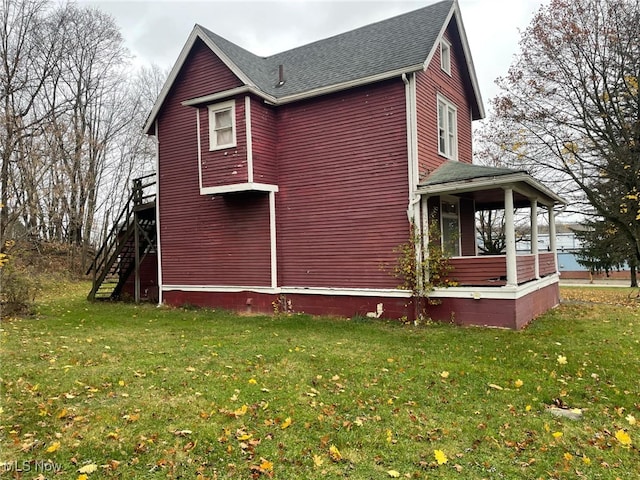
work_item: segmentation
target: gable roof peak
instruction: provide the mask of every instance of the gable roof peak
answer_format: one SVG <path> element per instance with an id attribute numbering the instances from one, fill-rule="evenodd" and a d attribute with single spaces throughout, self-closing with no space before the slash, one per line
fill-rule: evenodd
<path id="1" fill-rule="evenodd" d="M 458 0 L 442 0 L 427 6 L 285 51 L 265 57 L 258 56 L 198 24 L 194 28 L 169 76 L 146 124 L 145 131 L 149 132 L 162 103 L 195 41 L 201 39 L 244 84 L 271 101 L 282 103 L 398 76 L 403 74 L 422 70 L 433 55 L 447 27 L 454 16 L 458 26 L 476 103 L 474 110 L 479 118 L 485 115 L 459 12 Z"/>

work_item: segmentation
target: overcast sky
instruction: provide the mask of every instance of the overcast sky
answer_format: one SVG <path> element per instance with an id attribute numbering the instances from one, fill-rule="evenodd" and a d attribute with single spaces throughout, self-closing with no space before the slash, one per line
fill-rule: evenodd
<path id="1" fill-rule="evenodd" d="M 344 0 L 340 1 L 314 0 L 263 1 L 259 0 L 202 1 L 154 0 L 81 0 L 81 3 L 95 5 L 112 15 L 120 27 L 128 47 L 139 63 L 155 63 L 164 68 L 171 68 L 196 22 L 257 55 L 266 56 L 432 4 L 434 0 L 411 1 L 373 0 Z M 489 108 L 488 101 L 498 93 L 493 81 L 498 77 L 505 74 L 518 48 L 520 33 L 529 23 L 535 11 L 549 0 L 458 0 L 472 54 L 485 107 Z"/>

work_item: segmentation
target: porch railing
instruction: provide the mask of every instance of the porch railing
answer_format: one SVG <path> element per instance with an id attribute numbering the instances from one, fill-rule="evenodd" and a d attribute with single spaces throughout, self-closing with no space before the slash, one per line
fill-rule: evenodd
<path id="1" fill-rule="evenodd" d="M 476 256 L 455 257 L 448 260 L 452 268 L 449 278 L 456 281 L 459 286 L 502 286 L 506 285 L 507 266 L 506 255 Z M 516 256 L 517 276 L 518 284 L 522 284 L 536 279 L 535 268 L 535 255 L 530 254 Z M 553 252 L 539 253 L 539 273 L 540 277 L 548 276 L 556 272 L 556 266 Z"/>

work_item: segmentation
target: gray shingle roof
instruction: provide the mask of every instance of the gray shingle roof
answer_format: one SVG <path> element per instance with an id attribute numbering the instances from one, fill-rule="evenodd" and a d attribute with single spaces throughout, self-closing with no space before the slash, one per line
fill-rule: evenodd
<path id="1" fill-rule="evenodd" d="M 447 160 L 429 175 L 420 181 L 419 186 L 429 186 L 455 182 L 460 182 L 489 177 L 498 177 L 520 173 L 527 173 L 527 171 L 504 168 L 493 167 L 471 164 Z"/>
<path id="2" fill-rule="evenodd" d="M 267 57 L 259 57 L 204 28 L 199 27 L 247 77 L 262 91 L 277 98 L 375 76 L 404 69 L 413 70 L 424 64 L 440 34 L 451 11 L 455 0 L 444 0 L 423 8 L 306 45 Z M 283 65 L 285 84 L 277 88 L 279 65 Z"/>

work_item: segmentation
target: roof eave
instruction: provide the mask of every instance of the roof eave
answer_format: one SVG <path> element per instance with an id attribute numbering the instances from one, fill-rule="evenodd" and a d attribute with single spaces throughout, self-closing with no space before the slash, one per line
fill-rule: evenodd
<path id="1" fill-rule="evenodd" d="M 522 172 L 515 172 L 517 173 L 495 176 L 480 177 L 472 179 L 441 183 L 432 185 L 419 185 L 415 193 L 422 195 L 435 195 L 447 193 L 462 193 L 483 190 L 493 187 L 503 188 L 512 187 L 516 190 L 520 190 L 525 196 L 538 198 L 544 204 L 558 204 L 567 205 L 566 200 L 559 196 L 526 173 Z M 518 184 L 524 184 L 534 191 L 523 191 L 527 189 L 518 189 Z"/>
<path id="2" fill-rule="evenodd" d="M 285 104 L 345 90 L 402 76 L 402 75 L 418 71 L 422 69 L 422 64 L 417 64 L 393 70 L 370 76 L 321 87 L 298 93 L 277 97 L 274 103 L 278 105 Z"/>
<path id="3" fill-rule="evenodd" d="M 484 119 L 486 115 L 477 77 L 468 41 L 462 20 L 460 9 L 458 4 L 458 0 L 454 0 L 446 20 L 443 24 L 439 33 L 437 39 L 423 64 L 423 71 L 427 69 L 441 41 L 444 37 L 444 34 L 453 16 L 455 16 L 456 22 L 458 29 L 466 63 L 477 109 L 478 115 L 474 120 Z"/>
<path id="4" fill-rule="evenodd" d="M 220 59 L 244 84 L 255 88 L 255 84 L 247 76 L 206 34 L 200 26 L 196 24 L 190 34 L 181 51 L 160 92 L 152 109 L 147 118 L 144 128 L 144 133 L 148 134 L 152 134 L 153 125 L 164 102 L 179 73 L 195 43 L 199 39 L 203 41 Z"/>

